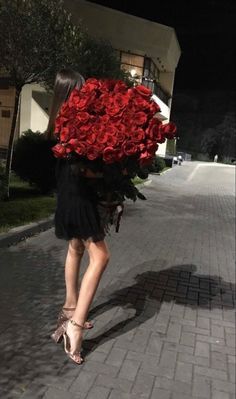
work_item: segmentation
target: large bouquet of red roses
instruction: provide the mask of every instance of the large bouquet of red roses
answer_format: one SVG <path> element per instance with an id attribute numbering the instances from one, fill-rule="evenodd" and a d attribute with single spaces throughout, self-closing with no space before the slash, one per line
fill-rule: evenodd
<path id="1" fill-rule="evenodd" d="M 152 99 L 152 91 L 141 85 L 129 88 L 123 81 L 88 79 L 80 90 L 74 89 L 69 98 L 62 106 L 55 124 L 55 133 L 59 142 L 52 148 L 56 158 L 65 158 L 72 162 L 76 161 L 76 165 L 84 169 L 84 166 L 95 172 L 102 172 L 105 179 L 98 179 L 96 191 L 100 193 L 101 197 L 108 197 L 122 202 L 126 197 L 134 200 L 138 197 L 145 199 L 133 184 L 132 178 L 137 175 L 142 178 L 144 177 L 143 168 L 146 164 L 152 162 L 158 147 L 158 143 L 163 143 L 166 138 L 173 138 L 176 131 L 176 126 L 172 123 L 163 124 L 158 118 L 159 107 Z"/>
<path id="2" fill-rule="evenodd" d="M 160 111 L 159 107 L 152 99 L 152 94 L 151 90 L 141 85 L 129 88 L 123 81 L 88 79 L 80 90 L 74 89 L 68 100 L 62 107 L 60 113 L 56 119 L 55 132 L 59 139 L 59 143 L 54 146 L 53 150 L 55 157 L 64 158 L 76 153 L 80 158 L 86 158 L 91 161 L 101 159 L 105 164 L 124 163 L 130 157 L 135 157 L 139 165 L 143 165 L 153 159 L 158 147 L 158 143 L 163 143 L 166 138 L 173 138 L 176 130 L 174 123 L 163 124 L 155 115 Z"/>

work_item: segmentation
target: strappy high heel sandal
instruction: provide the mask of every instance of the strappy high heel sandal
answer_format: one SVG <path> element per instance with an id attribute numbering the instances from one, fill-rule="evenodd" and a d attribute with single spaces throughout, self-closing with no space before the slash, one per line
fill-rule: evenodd
<path id="1" fill-rule="evenodd" d="M 81 355 L 82 347 L 78 350 L 74 351 L 74 353 L 71 352 L 71 346 L 70 339 L 67 332 L 69 322 L 70 323 L 72 323 L 74 327 L 75 326 L 81 329 L 84 329 L 84 326 L 77 323 L 72 319 L 70 319 L 63 324 L 63 333 L 64 345 L 64 349 L 69 358 L 76 363 L 79 364 L 83 363 L 84 361 L 83 357 Z"/>
<path id="2" fill-rule="evenodd" d="M 62 327 L 63 323 L 72 318 L 72 314 L 69 316 L 66 312 L 72 312 L 76 309 L 74 308 L 69 308 L 63 307 L 59 313 L 57 321 L 57 327 L 55 331 L 51 334 L 51 338 L 57 343 L 60 343 L 62 339 L 63 332 L 63 328 Z M 92 322 L 88 320 L 89 321 L 85 321 L 84 326 L 85 329 L 90 329 L 94 327 L 94 326 Z"/>

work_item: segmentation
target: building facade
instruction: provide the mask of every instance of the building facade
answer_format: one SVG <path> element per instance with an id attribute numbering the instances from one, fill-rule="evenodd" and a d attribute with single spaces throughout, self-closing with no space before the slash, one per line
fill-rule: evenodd
<path id="1" fill-rule="evenodd" d="M 80 23 L 87 28 L 89 34 L 94 37 L 108 40 L 116 51 L 120 62 L 121 68 L 131 73 L 136 81 L 152 89 L 155 100 L 159 105 L 161 109 L 160 118 L 168 123 L 170 116 L 175 74 L 181 52 L 180 47 L 175 32 L 173 28 L 137 17 L 109 8 L 83 0 L 64 0 L 65 6 L 71 14 L 74 24 Z M 39 85 L 27 85 L 22 89 L 19 125 L 19 134 L 28 129 L 43 131 L 46 129 L 48 118 L 48 111 L 50 107 L 50 98 Z M 7 147 L 7 142 L 1 135 L 2 127 L 0 127 L 0 147 Z M 161 155 L 165 155 L 166 149 L 166 143 L 160 145 L 158 152 Z M 7 123 L 4 119 L 5 125 L 5 139 L 7 135 Z M 7 91 L 5 90 L 5 95 L 7 98 Z M 3 119 L 7 112 L 3 113 Z M 3 99 L 4 107 L 6 101 Z M 9 117 L 8 122 L 12 119 Z"/>

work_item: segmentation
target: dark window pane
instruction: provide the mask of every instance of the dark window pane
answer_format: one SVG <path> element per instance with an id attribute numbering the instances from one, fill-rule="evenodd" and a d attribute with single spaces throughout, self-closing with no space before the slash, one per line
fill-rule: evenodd
<path id="1" fill-rule="evenodd" d="M 2 110 L 1 115 L 3 118 L 10 118 L 11 117 L 11 113 L 10 110 Z"/>

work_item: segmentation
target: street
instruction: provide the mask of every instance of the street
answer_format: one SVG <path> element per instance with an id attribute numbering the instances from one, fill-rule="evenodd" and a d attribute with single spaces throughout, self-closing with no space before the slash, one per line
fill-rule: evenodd
<path id="1" fill-rule="evenodd" d="M 0 354 L 0 398 L 5 399 L 228 399 L 234 399 L 235 379 L 235 309 L 235 167 L 213 163 L 183 162 L 182 166 L 177 166 L 161 175 L 150 175 L 151 182 L 139 189 L 147 196 L 147 201 L 139 200 L 135 203 L 127 201 L 119 232 L 112 231 L 107 240 L 111 253 L 111 259 L 104 273 L 89 314 L 89 319 L 94 322 L 94 328 L 85 332 L 83 344 L 85 362 L 79 367 L 66 357 L 62 344 L 57 345 L 50 339 L 64 296 L 64 281 L 63 270 L 67 247 L 67 243 L 54 237 L 53 228 L 6 249 L 0 249 Z M 87 264 L 86 254 L 80 269 L 83 275 Z"/>

